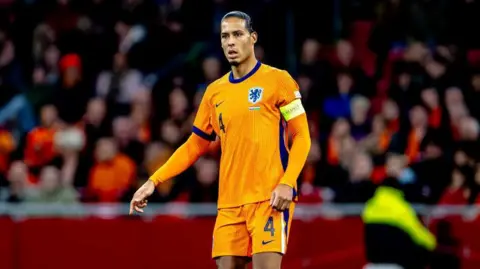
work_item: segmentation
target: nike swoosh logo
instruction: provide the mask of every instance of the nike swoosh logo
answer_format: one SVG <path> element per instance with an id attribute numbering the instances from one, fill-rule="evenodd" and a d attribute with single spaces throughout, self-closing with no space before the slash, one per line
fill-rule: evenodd
<path id="1" fill-rule="evenodd" d="M 216 104 L 215 103 L 215 107 L 217 107 L 221 105 L 224 101 L 222 101 Z"/>
<path id="2" fill-rule="evenodd" d="M 270 243 L 274 241 L 275 240 L 270 240 L 268 241 L 262 241 L 262 245 L 265 245 Z"/>

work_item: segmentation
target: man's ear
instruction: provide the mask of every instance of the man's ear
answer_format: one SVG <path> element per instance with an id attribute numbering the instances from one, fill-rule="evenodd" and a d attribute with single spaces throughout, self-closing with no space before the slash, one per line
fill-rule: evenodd
<path id="1" fill-rule="evenodd" d="M 256 43 L 258 39 L 258 35 L 257 32 L 252 32 L 251 35 L 253 43 L 253 44 L 257 44 Z"/>

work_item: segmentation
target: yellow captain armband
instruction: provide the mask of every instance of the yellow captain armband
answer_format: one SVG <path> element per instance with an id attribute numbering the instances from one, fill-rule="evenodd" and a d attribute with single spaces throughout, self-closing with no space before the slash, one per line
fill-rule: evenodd
<path id="1" fill-rule="evenodd" d="M 288 121 L 304 113 L 305 113 L 302 103 L 300 99 L 296 99 L 290 103 L 289 104 L 282 107 L 280 107 L 280 111 L 286 121 Z"/>

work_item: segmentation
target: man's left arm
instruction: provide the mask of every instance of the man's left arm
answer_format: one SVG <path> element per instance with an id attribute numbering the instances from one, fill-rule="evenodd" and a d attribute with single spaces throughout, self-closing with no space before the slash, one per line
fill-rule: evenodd
<path id="1" fill-rule="evenodd" d="M 287 122 L 292 138 L 292 145 L 290 149 L 289 159 L 286 170 L 278 185 L 272 194 L 270 203 L 275 208 L 279 210 L 284 210 L 288 208 L 293 198 L 293 193 L 292 189 L 296 187 L 296 182 L 304 166 L 310 150 L 311 142 L 309 128 L 306 114 L 302 103 L 298 85 L 292 77 L 288 73 L 284 71 L 280 80 L 279 101 L 278 105 L 283 119 Z"/>
<path id="2" fill-rule="evenodd" d="M 284 184 L 289 186 L 295 189 L 297 180 L 305 164 L 308 155 L 310 150 L 311 142 L 310 134 L 306 115 L 307 114 L 303 113 L 288 121 L 288 127 L 291 131 L 292 139 L 292 145 L 290 151 L 288 163 L 285 173 L 280 182 L 280 184 Z"/>

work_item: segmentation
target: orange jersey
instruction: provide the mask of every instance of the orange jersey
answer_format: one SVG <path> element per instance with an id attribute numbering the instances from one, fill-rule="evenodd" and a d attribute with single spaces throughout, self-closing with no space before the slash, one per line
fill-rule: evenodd
<path id="1" fill-rule="evenodd" d="M 24 152 L 24 157 L 25 163 L 29 166 L 40 166 L 44 165 L 53 159 L 57 153 L 54 148 L 54 136 L 56 131 L 54 128 L 36 127 L 28 133 L 27 138 L 26 144 Z"/>
<path id="2" fill-rule="evenodd" d="M 218 208 L 234 207 L 269 200 L 274 189 L 278 184 L 284 173 L 288 162 L 288 153 L 286 133 L 286 120 L 304 112 L 300 99 L 300 95 L 298 86 L 294 79 L 285 71 L 258 62 L 254 69 L 243 78 L 235 79 L 231 72 L 209 85 L 200 104 L 194 123 L 193 132 L 202 137 L 209 140 L 214 140 L 217 135 L 220 139 L 221 149 Z"/>

